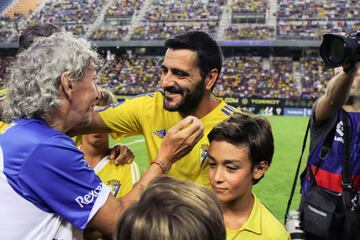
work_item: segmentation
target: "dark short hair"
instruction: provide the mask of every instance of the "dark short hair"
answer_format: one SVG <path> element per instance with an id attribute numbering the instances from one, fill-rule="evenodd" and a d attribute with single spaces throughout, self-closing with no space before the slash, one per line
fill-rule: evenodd
<path id="1" fill-rule="evenodd" d="M 200 70 L 201 76 L 204 79 L 210 72 L 214 68 L 218 70 L 218 78 L 221 71 L 223 58 L 222 51 L 220 47 L 214 39 L 210 37 L 207 33 L 200 31 L 190 31 L 185 33 L 177 35 L 176 36 L 165 41 L 164 47 L 174 49 L 189 49 L 197 52 L 197 64 Z"/>
<path id="2" fill-rule="evenodd" d="M 19 38 L 19 46 L 18 53 L 19 53 L 25 49 L 29 48 L 32 43 L 33 43 L 35 38 L 40 37 L 48 37 L 52 35 L 54 33 L 59 32 L 62 30 L 60 28 L 53 24 L 49 23 L 40 23 L 42 24 L 38 24 L 32 25 L 24 29 L 21 34 Z"/>
<path id="3" fill-rule="evenodd" d="M 208 135 L 208 139 L 210 143 L 213 141 L 225 141 L 234 145 L 247 145 L 249 149 L 251 164 L 253 168 L 261 162 L 266 161 L 269 165 L 271 164 L 274 151 L 274 141 L 270 123 L 265 117 L 259 116 L 249 113 L 235 113 L 226 120 L 218 124 L 212 129 Z M 261 179 L 259 179 L 252 182 L 255 184 Z"/>
<path id="4" fill-rule="evenodd" d="M 139 201 L 125 211 L 116 226 L 114 239 L 121 240 L 170 240 L 174 239 L 179 240 L 195 239 L 218 240 L 225 240 L 226 236 L 226 232 L 220 203 L 215 194 L 210 190 L 204 187 L 191 182 L 178 180 L 168 177 L 160 177 L 152 182 L 144 192 Z"/>

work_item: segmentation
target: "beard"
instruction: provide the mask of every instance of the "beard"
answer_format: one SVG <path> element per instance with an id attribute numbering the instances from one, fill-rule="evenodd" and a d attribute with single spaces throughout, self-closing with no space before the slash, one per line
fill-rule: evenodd
<path id="1" fill-rule="evenodd" d="M 180 101 L 174 105 L 172 107 L 167 101 L 165 97 L 164 102 L 164 108 L 168 111 L 172 112 L 176 111 L 180 112 L 183 116 L 187 116 L 193 114 L 199 105 L 204 95 L 204 88 L 205 79 L 202 79 L 194 88 L 191 92 L 187 92 L 183 89 L 179 87 L 175 86 L 166 88 L 163 90 L 172 93 L 178 93 L 182 95 L 182 97 Z"/>

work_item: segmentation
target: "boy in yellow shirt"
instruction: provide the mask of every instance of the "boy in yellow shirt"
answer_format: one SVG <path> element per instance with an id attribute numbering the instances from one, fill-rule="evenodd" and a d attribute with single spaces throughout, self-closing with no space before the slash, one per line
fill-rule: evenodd
<path id="1" fill-rule="evenodd" d="M 264 117 L 256 116 L 249 114 L 239 114 L 235 114 L 223 122 L 216 125 L 208 135 L 210 146 L 207 155 L 209 166 L 209 179 L 213 189 L 220 201 L 223 208 L 224 218 L 227 235 L 227 240 L 238 240 L 242 239 L 261 240 L 275 239 L 278 240 L 290 240 L 290 235 L 282 224 L 260 201 L 252 191 L 253 184 L 258 183 L 268 169 L 271 163 L 274 150 L 273 137 L 270 124 Z"/>
<path id="2" fill-rule="evenodd" d="M 132 188 L 135 183 L 139 180 L 140 176 L 138 165 L 134 161 L 129 164 L 119 165 L 115 165 L 109 158 L 110 151 L 109 144 L 109 133 L 96 133 L 92 134 L 81 135 L 81 144 L 79 147 L 84 154 L 84 158 L 90 166 L 104 183 L 109 186 L 113 194 L 116 198 L 120 198 L 126 195 Z M 101 109 L 109 105 L 118 103 L 117 101 L 110 91 L 105 90 L 101 90 L 101 97 L 96 104 L 95 110 Z"/>

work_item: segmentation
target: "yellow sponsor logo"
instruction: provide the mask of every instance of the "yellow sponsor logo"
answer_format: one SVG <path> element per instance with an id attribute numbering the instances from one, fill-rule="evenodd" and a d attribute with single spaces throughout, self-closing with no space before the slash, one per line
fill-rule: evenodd
<path id="1" fill-rule="evenodd" d="M 254 104 L 265 104 L 276 105 L 280 103 L 280 100 L 266 99 L 251 99 L 251 102 Z"/>

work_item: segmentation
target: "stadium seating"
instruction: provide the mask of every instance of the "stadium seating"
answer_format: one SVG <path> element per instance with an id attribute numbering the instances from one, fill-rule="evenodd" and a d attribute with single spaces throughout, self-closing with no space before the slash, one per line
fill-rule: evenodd
<path id="1" fill-rule="evenodd" d="M 198 30 L 207 32 L 220 41 L 246 40 L 250 41 L 265 40 L 320 40 L 323 34 L 329 32 L 343 32 L 352 33 L 360 27 L 360 6 L 357 1 L 327 0 L 310 1 L 298 0 L 256 0 L 252 1 L 242 0 L 205 0 L 199 1 L 183 0 L 27 0 L 9 1 L 0 0 L 0 9 L 12 4 L 14 10 L 7 8 L 0 18 L 0 43 L 9 43 L 17 41 L 19 32 L 25 27 L 36 22 L 48 22 L 53 23 L 77 35 L 83 36 L 95 41 L 141 41 L 164 40 L 179 32 Z M 288 99 L 296 98 L 313 100 L 323 93 L 326 84 L 333 74 L 331 70 L 325 69 L 317 55 L 305 55 L 295 60 L 291 56 L 285 57 L 266 56 L 255 54 L 251 56 L 235 56 L 238 54 L 231 54 L 224 59 L 224 67 L 214 92 L 219 96 L 251 97 L 252 96 Z M 139 94 L 159 89 L 159 65 L 161 58 L 157 56 L 147 56 L 125 55 L 110 58 L 100 72 L 100 86 L 113 89 L 117 94 Z M 12 57 L 0 57 L 0 88 L 4 83 L 8 67 L 12 60 Z M 19 10 L 20 5 L 23 9 Z"/>
<path id="2" fill-rule="evenodd" d="M 21 14 L 25 16 L 29 16 L 31 13 L 35 11 L 42 1 L 43 0 L 17 0 L 14 5 L 9 8 L 9 9 L 5 14 L 6 17 L 12 17 L 17 14 Z"/>
<path id="3" fill-rule="evenodd" d="M 0 0 L 0 13 L 9 6 L 10 3 L 11 5 L 12 0 Z"/>
<path id="4" fill-rule="evenodd" d="M 271 40 L 278 39 L 321 40 L 323 34 L 327 32 L 343 32 L 352 33 L 360 27 L 360 5 L 355 1 L 331 0 L 306 1 L 300 0 L 256 0 L 252 1 L 242 0 L 206 0 L 202 1 L 182 0 L 111 0 L 109 5 L 109 0 L 48 0 L 41 4 L 41 9 L 28 17 L 29 11 L 33 13 L 41 0 L 19 0 L 9 2 L 15 6 L 7 9 L 2 16 L 13 16 L 15 12 L 20 12 L 26 18 L 26 25 L 38 22 L 51 22 L 77 34 L 99 41 L 114 40 L 161 40 L 180 32 L 192 30 L 201 30 L 207 32 L 219 40 Z M 2 34 L 0 28 L 0 42 L 9 42 L 16 37 L 20 28 L 15 24 L 10 26 Z M 7 8 L 9 1 L 1 0 L 0 7 Z"/>

